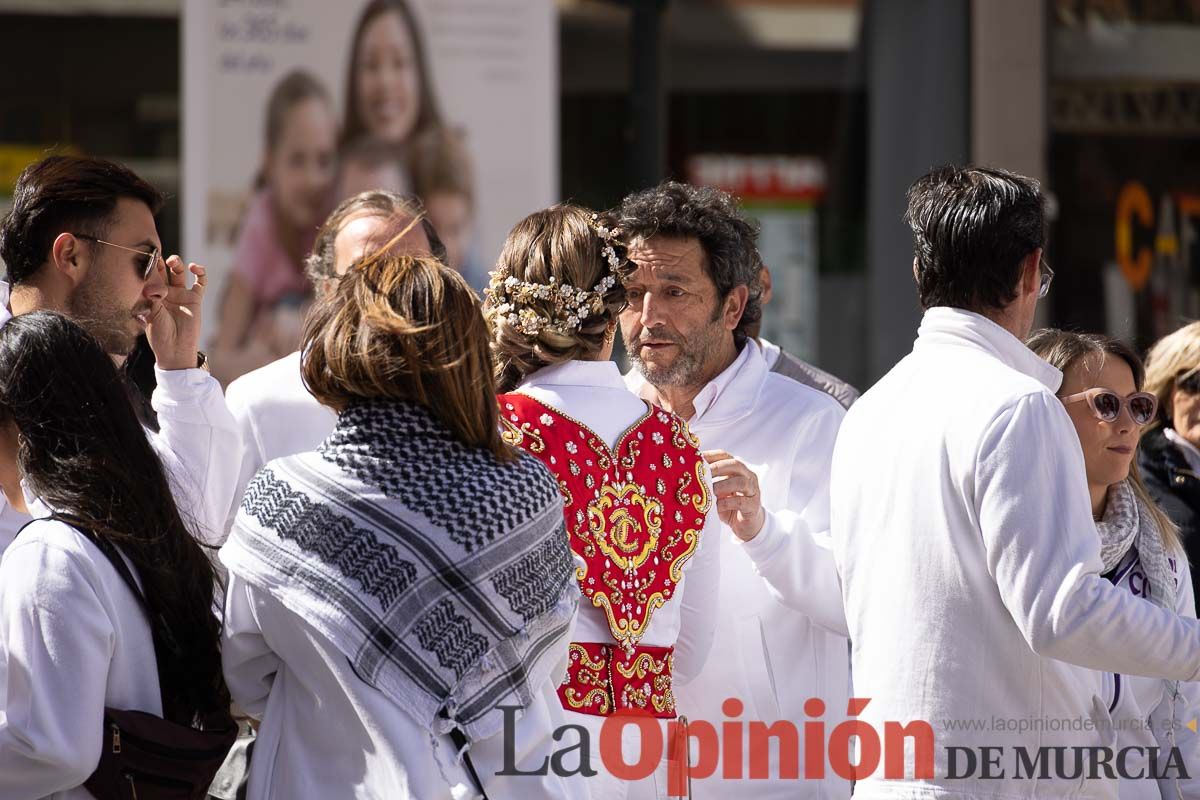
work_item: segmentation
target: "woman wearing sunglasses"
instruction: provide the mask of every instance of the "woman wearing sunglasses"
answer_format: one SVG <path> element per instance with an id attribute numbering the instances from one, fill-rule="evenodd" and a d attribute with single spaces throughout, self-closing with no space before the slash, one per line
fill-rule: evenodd
<path id="1" fill-rule="evenodd" d="M 1137 354 L 1124 343 L 1105 337 L 1048 329 L 1035 332 L 1028 342 L 1031 350 L 1064 373 L 1059 395 L 1076 429 L 1081 444 L 1106 578 L 1136 595 L 1190 618 L 1196 616 L 1190 572 L 1175 526 L 1152 499 L 1140 477 L 1135 459 L 1141 430 L 1155 419 L 1158 397 L 1142 390 L 1145 371 Z M 1148 748 L 1160 748 L 1160 772 L 1170 747 L 1178 747 L 1188 768 L 1200 762 L 1200 737 L 1185 725 L 1200 715 L 1200 684 L 1114 674 L 1106 676 L 1107 696 L 1100 699 L 1112 721 L 1113 749 L 1138 748 L 1127 752 L 1127 776 L 1143 773 L 1151 777 Z M 1200 770 L 1190 769 L 1190 779 L 1173 774 L 1171 778 L 1119 781 L 1120 800 L 1194 797 L 1200 793 Z M 1107 727 L 1103 708 L 1093 710 L 1093 722 Z"/>
<path id="2" fill-rule="evenodd" d="M 1200 322 L 1194 322 L 1163 338 L 1151 348 L 1146 361 L 1146 389 L 1158 397 L 1158 416 L 1142 437 L 1138 461 L 1150 494 L 1178 527 L 1189 561 L 1200 564 L 1200 553 Z M 1197 579 L 1193 576 L 1193 589 L 1197 589 Z"/>

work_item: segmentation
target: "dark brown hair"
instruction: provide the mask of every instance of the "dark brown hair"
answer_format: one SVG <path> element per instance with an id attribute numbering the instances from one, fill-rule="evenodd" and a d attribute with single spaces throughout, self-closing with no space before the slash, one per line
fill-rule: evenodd
<path id="1" fill-rule="evenodd" d="M 907 191 L 905 221 L 913 232 L 919 300 L 922 308 L 945 306 L 981 312 L 1003 309 L 1016 298 L 1024 259 L 1045 244 L 1045 202 L 1037 180 L 996 168 L 946 166 L 931 171 L 914 182 Z"/>
<path id="2" fill-rule="evenodd" d="M 488 349 L 487 331 L 476 294 L 458 272 L 429 257 L 394 253 L 387 245 L 358 262 L 342 277 L 335 292 L 319 300 L 308 317 L 304 333 L 302 372 L 307 389 L 323 404 L 340 412 L 357 402 L 385 399 L 414 402 L 426 407 L 465 444 L 486 449 L 500 461 L 514 461 L 517 453 L 502 441 Z"/>
<path id="3" fill-rule="evenodd" d="M 264 134 L 265 151 L 269 153 L 277 146 L 283 134 L 287 114 L 297 105 L 309 99 L 317 99 L 322 101 L 332 109 L 332 101 L 326 88 L 319 80 L 306 71 L 297 69 L 288 73 L 275 84 L 268 98 L 265 117 Z M 256 188 L 262 188 L 266 182 L 265 168 L 257 174 L 255 181 Z"/>
<path id="4" fill-rule="evenodd" d="M 371 0 L 362 12 L 353 34 L 344 98 L 346 103 L 341 142 L 343 146 L 367 133 L 358 110 L 357 66 L 360 54 L 362 37 L 367 27 L 378 17 L 387 13 L 397 13 L 409 32 L 413 43 L 420 90 L 420 106 L 414 127 L 413 136 L 441 125 L 441 115 L 433 89 L 431 74 L 420 29 L 407 0 Z"/>
<path id="5" fill-rule="evenodd" d="M 748 298 L 733 336 L 739 343 L 756 330 L 762 314 L 761 257 L 757 248 L 759 224 L 745 215 L 736 198 L 720 189 L 665 180 L 657 186 L 634 193 L 624 198 L 616 211 L 618 229 L 625 242 L 631 245 L 659 236 L 697 239 L 704 254 L 703 269 L 715 286 L 719 305 L 737 286 L 747 286 Z"/>
<path id="6" fill-rule="evenodd" d="M 18 285 L 34 275 L 48 258 L 54 239 L 65 231 L 105 239 L 120 198 L 128 198 L 142 202 L 156 215 L 161 208 L 164 199 L 158 191 L 122 164 L 98 158 L 71 156 L 52 156 L 27 167 L 18 178 L 14 192 L 12 208 L 0 225 L 0 256 L 7 267 L 7 281 Z"/>
<path id="7" fill-rule="evenodd" d="M 309 99 L 319 99 L 331 105 L 331 98 L 325 86 L 315 77 L 306 71 L 297 69 L 289 72 L 274 86 L 268 98 L 264 130 L 264 143 L 268 152 L 277 145 L 282 135 L 287 113 L 298 104 Z"/>
<path id="8" fill-rule="evenodd" d="M 608 275 L 616 275 L 617 281 L 592 308 L 577 330 L 565 333 L 544 328 L 535 336 L 523 332 L 498 311 L 491 296 L 485 303 L 485 315 L 491 330 L 491 350 L 495 365 L 494 370 L 499 390 L 505 392 L 513 390 L 525 376 L 541 368 L 575 359 L 594 360 L 602 350 L 610 327 L 616 325 L 617 317 L 625 303 L 625 292 L 621 279 L 628 271 L 624 246 L 614 240 L 614 249 L 623 265 L 615 271 L 603 257 L 604 242 L 597 233 L 597 224 L 612 226 L 611 218 L 600 217 L 594 222 L 590 211 L 574 204 L 560 204 L 530 215 L 516 225 L 506 239 L 496 267 L 499 273 L 528 283 L 566 285 L 589 292 Z M 521 305 L 542 316 L 554 317 L 555 307 L 553 300 L 531 299 Z"/>

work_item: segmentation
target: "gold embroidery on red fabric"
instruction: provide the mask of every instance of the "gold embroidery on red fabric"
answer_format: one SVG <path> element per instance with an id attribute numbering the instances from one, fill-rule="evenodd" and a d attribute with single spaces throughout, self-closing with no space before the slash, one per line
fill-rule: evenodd
<path id="1" fill-rule="evenodd" d="M 519 428 L 501 413 L 501 423 L 505 429 L 501 433 L 503 441 L 514 447 L 522 447 L 526 435 L 531 441 L 527 449 L 532 453 L 539 454 L 545 451 L 545 444 L 540 435 L 532 430 L 531 422 L 523 422 Z"/>
<path id="2" fill-rule="evenodd" d="M 594 435 L 587 438 L 587 443 L 589 447 L 597 455 L 597 463 L 600 469 L 607 471 L 612 468 L 612 461 L 607 446 Z"/>
<path id="3" fill-rule="evenodd" d="M 694 477 L 690 474 L 686 474 L 678 480 L 678 487 L 676 493 L 676 499 L 681 505 L 688 506 L 692 500 L 689 490 Z"/>
<path id="4" fill-rule="evenodd" d="M 627 678 L 644 679 L 648 674 L 661 675 L 667 667 L 666 660 L 656 660 L 648 653 L 642 652 L 635 657 L 632 663 L 627 666 L 618 662 L 616 666 L 619 673 Z"/>
<path id="5" fill-rule="evenodd" d="M 628 446 L 628 455 L 622 458 L 620 462 L 622 469 L 631 470 L 635 468 L 637 459 L 640 457 L 640 451 L 637 442 L 630 442 Z"/>
<path id="6" fill-rule="evenodd" d="M 661 505 L 657 500 L 643 496 L 636 485 L 626 483 L 616 486 L 607 483 L 602 486 L 600 497 L 588 505 L 589 530 L 600 551 L 623 572 L 643 565 L 657 547 L 661 528 Z M 635 535 L 645 529 L 649 538 L 639 547 L 635 540 Z M 640 510 L 640 514 L 634 514 L 633 510 Z"/>
<path id="7" fill-rule="evenodd" d="M 673 416 L 671 424 L 672 443 L 678 449 L 684 450 L 688 447 L 689 439 L 692 439 L 690 432 L 687 428 L 686 423 L 681 419 Z"/>
<path id="8" fill-rule="evenodd" d="M 568 703 L 575 709 L 582 709 L 592 707 L 599 701 L 598 712 L 602 715 L 607 715 L 611 709 L 608 690 L 604 688 L 598 688 L 590 690 L 581 698 L 573 687 L 568 687 L 563 694 Z"/>
<path id="9" fill-rule="evenodd" d="M 651 489 L 634 482 L 633 475 L 645 446 L 673 446 L 681 452 L 661 452 L 661 463 L 667 470 L 687 466 L 678 482 L 674 498 L 683 509 L 707 510 L 711 503 L 711 494 L 704 482 L 704 462 L 695 456 L 695 439 L 684 421 L 647 404 L 646 413 L 623 432 L 612 449 L 585 424 L 550 406 L 549 411 L 579 427 L 563 444 L 567 472 L 577 480 L 583 472 L 576 442 L 581 438 L 595 455 L 601 475 L 590 470 L 580 483 L 589 489 L 583 498 L 570 497 L 567 506 L 583 506 L 584 514 L 573 516 L 573 547 L 587 562 L 575 572 L 583 596 L 604 611 L 614 642 L 631 656 L 648 628 L 653 613 L 670 599 L 682 578 L 684 566 L 698 546 L 697 530 L 676 528 L 663 548 L 664 502 L 671 505 L 669 480 L 657 479 Z M 639 428 L 657 411 L 657 420 L 667 428 L 668 440 L 655 430 L 644 443 Z M 530 437 L 527 448 L 536 453 L 533 448 L 535 433 L 527 423 L 519 430 L 509 423 L 505 427 Z M 639 574 L 653 557 L 653 568 L 662 563 L 668 575 L 658 568 L 647 569 L 647 575 Z M 570 494 L 567 480 L 559 483 L 564 499 Z M 672 513 L 677 525 L 684 521 L 678 507 Z M 699 478 L 699 492 L 693 492 L 692 482 Z M 608 475 L 609 470 L 619 467 L 621 471 Z M 562 473 L 564 465 L 559 463 L 556 469 Z M 653 480 L 653 473 L 640 478 Z M 583 486 L 571 484 L 578 492 Z"/>
<path id="10" fill-rule="evenodd" d="M 558 481 L 558 485 L 563 498 L 564 507 L 569 507 L 575 504 L 574 498 L 572 493 L 569 489 L 565 480 L 559 479 Z"/>
<path id="11" fill-rule="evenodd" d="M 698 461 L 695 466 L 696 479 L 700 492 L 700 494 L 693 497 L 693 507 L 702 514 L 707 513 L 710 507 L 711 499 L 704 476 L 704 462 Z"/>

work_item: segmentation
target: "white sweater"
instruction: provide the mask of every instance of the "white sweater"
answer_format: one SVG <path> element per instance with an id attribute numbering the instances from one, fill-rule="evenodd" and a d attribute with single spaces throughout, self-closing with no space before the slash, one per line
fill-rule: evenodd
<path id="1" fill-rule="evenodd" d="M 230 530 L 247 486 L 259 470 L 272 460 L 315 450 L 333 431 L 337 418 L 335 412 L 319 403 L 308 391 L 304 385 L 301 373 L 301 353 L 298 351 L 242 376 L 232 382 L 226 392 L 226 403 L 240 433 L 240 447 L 236 456 L 236 485 L 225 513 L 224 532 Z"/>
<path id="2" fill-rule="evenodd" d="M 727 697 L 744 703 L 743 723 L 789 720 L 801 727 L 805 700 L 823 698 L 829 709 L 824 718 L 830 730 L 844 716 L 849 691 L 848 644 L 835 566 L 829 540 L 828 467 L 838 427 L 845 412 L 833 398 L 769 370 L 758 344 L 748 340 L 734 362 L 695 396 L 695 415 L 687 422 L 704 450 L 720 449 L 745 462 L 757 475 L 767 519 L 759 536 L 744 546 L 726 526 L 722 526 L 720 604 L 713 653 L 698 676 L 678 692 L 680 709 L 688 708 L 689 720 L 706 719 L 720 730 L 726 719 L 721 706 Z M 781 779 L 776 747 L 771 747 L 768 779 L 723 779 L 721 769 L 710 779 L 692 781 L 697 798 L 848 798 L 850 784 L 827 770 L 824 780 Z M 656 400 L 657 392 L 635 371 L 626 376 L 627 383 L 649 400 Z M 782 602 L 778 587 L 798 580 L 805 588 Z M 764 563 L 776 565 L 774 590 L 758 571 Z M 743 751 L 749 751 L 747 737 L 743 733 Z M 748 776 L 748 754 L 741 773 Z"/>
<path id="3" fill-rule="evenodd" d="M 1179 682 L 1175 709 L 1175 728 L 1173 738 L 1166 734 L 1171 725 L 1166 683 L 1161 679 L 1107 672 L 1105 676 L 1105 698 L 1116 728 L 1115 749 L 1139 748 L 1128 752 L 1129 774 L 1149 774 L 1148 753 L 1150 748 L 1160 748 L 1159 765 L 1165 763 L 1168 748 L 1178 746 L 1190 778 L 1176 780 L 1176 776 L 1157 781 L 1152 778 L 1119 780 L 1119 800 L 1178 800 L 1175 783 L 1186 800 L 1200 799 L 1200 735 L 1187 726 L 1200 716 L 1200 682 Z M 1135 596 L 1144 597 L 1149 593 L 1149 582 L 1136 550 L 1132 549 L 1113 574 L 1114 584 Z M 1176 590 L 1176 610 L 1180 616 L 1196 619 L 1191 573 L 1185 558 L 1181 554 L 1170 559 Z"/>
<path id="4" fill-rule="evenodd" d="M 218 382 L 203 369 L 162 370 L 155 366 L 156 388 L 150 401 L 158 419 L 159 431 L 146 431 L 149 442 L 163 463 L 177 504 L 200 541 L 218 546 L 227 535 L 226 516 L 235 489 L 232 462 L 240 448 L 240 437 Z M 0 494 L 0 553 L 31 518 L 13 509 Z M 0 281 L 0 327 L 13 317 L 8 306 L 10 286 Z"/>
<path id="5" fill-rule="evenodd" d="M 883 733 L 885 722 L 929 721 L 936 733 L 932 781 L 883 781 L 883 768 L 857 784 L 856 797 L 1115 797 L 1115 781 L 1015 780 L 1016 746 L 1105 746 L 1109 738 L 1093 730 L 1061 729 L 1089 716 L 1103 723 L 1109 715 L 1100 670 L 1190 680 L 1200 677 L 1200 624 L 1155 606 L 1104 580 L 1080 445 L 1073 425 L 1055 394 L 1062 374 L 1031 353 L 1018 339 L 982 316 L 946 307 L 926 312 L 914 349 L 850 409 L 838 438 L 832 469 L 832 530 L 853 649 L 854 694 L 871 702 L 859 717 Z M 948 779 L 947 746 L 1003 746 L 1004 780 Z M 1032 721 L 1040 731 L 993 730 L 996 720 Z"/>
<path id="6" fill-rule="evenodd" d="M 81 787 L 99 762 L 102 744 L 104 706 L 162 714 L 154 648 L 148 623 L 138 601 L 104 554 L 82 535 L 61 522 L 40 519 L 30 524 L 0 558 L 0 798 L 7 800 L 84 800 L 93 796 Z"/>
<path id="7" fill-rule="evenodd" d="M 393 701 L 361 679 L 345 655 L 305 620 L 266 593 L 230 573 L 222 653 L 225 676 L 234 701 L 245 713 L 262 720 L 252 758 L 247 797 L 251 800 L 324 800 L 328 798 L 408 800 L 474 796 L 467 772 L 452 763 L 453 745 L 447 737 L 434 737 Z M 491 800 L 583 800 L 586 790 L 582 779 L 564 780 L 551 774 L 544 777 L 497 777 L 504 764 L 504 733 L 472 745 L 469 756 Z M 548 681 L 515 725 L 514 759 L 521 770 L 532 771 L 548 757 L 549 732 L 566 724 L 553 681 Z"/>

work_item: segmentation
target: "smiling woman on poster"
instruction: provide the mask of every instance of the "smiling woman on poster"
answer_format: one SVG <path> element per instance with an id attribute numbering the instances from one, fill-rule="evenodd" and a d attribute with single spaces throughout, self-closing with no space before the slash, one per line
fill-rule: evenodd
<path id="1" fill-rule="evenodd" d="M 365 135 L 398 145 L 407 145 L 415 136 L 442 126 L 442 118 L 432 86 L 431 74 L 421 34 L 411 7 L 406 0 L 371 0 L 361 14 L 352 39 L 345 95 L 345 115 L 341 138 L 342 147 Z"/>
<path id="2" fill-rule="evenodd" d="M 429 58 L 413 8 L 408 0 L 371 0 L 364 8 L 352 35 L 345 93 L 345 113 L 339 149 L 343 155 L 369 141 L 395 147 L 407 166 L 403 190 L 415 192 L 425 204 L 431 221 L 446 242 L 450 258 L 447 264 L 481 284 L 481 269 L 469 267 L 475 217 L 473 171 L 464 128 L 446 124 L 436 97 Z M 366 188 L 402 189 L 395 185 Z"/>

